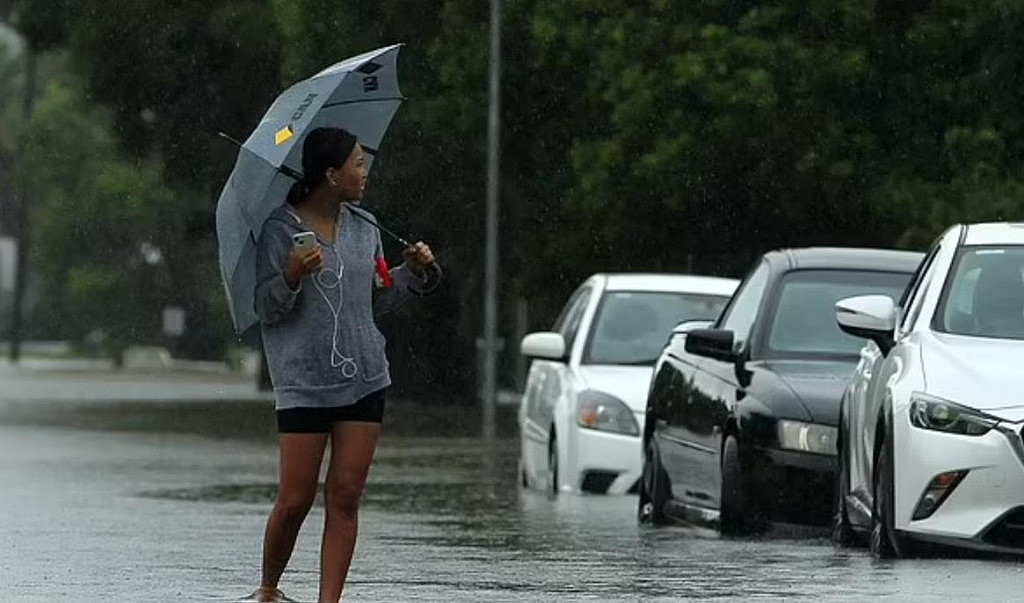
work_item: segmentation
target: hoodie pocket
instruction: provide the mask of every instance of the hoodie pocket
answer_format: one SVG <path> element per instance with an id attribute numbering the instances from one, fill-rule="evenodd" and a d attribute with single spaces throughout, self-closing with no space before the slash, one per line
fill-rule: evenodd
<path id="1" fill-rule="evenodd" d="M 362 344 L 362 353 L 363 381 L 368 382 L 375 381 L 387 374 L 389 366 L 386 356 L 385 341 L 383 336 L 374 325 L 360 329 L 360 337 Z"/>

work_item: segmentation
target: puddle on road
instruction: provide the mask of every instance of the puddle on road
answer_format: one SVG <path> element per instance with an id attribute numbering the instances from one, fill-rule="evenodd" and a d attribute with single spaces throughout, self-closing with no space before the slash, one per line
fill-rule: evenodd
<path id="1" fill-rule="evenodd" d="M 253 484 L 233 484 L 215 485 L 192 488 L 181 488 L 149 491 L 138 493 L 139 497 L 194 502 L 218 502 L 268 504 L 273 503 L 277 495 L 278 487 L 277 483 L 255 483 Z"/>
<path id="2" fill-rule="evenodd" d="M 521 490 L 515 480 L 518 447 L 515 438 L 499 439 L 492 447 L 473 437 L 407 437 L 387 428 L 370 476 L 364 503 L 366 527 L 361 560 L 353 575 L 353 598 L 360 600 L 536 601 L 541 600 L 677 600 L 689 597 L 731 599 L 765 598 L 863 600 L 888 597 L 900 601 L 906 593 L 927 598 L 941 594 L 956 601 L 973 592 L 996 599 L 1019 592 L 1020 565 L 919 559 L 876 565 L 863 549 L 835 550 L 823 531 L 784 525 L 759 538 L 723 539 L 711 531 L 681 527 L 654 528 L 636 525 L 636 497 L 556 496 Z M 127 518 L 142 517 L 158 526 L 170 509 L 179 517 L 204 516 L 228 536 L 212 539 L 204 545 L 214 561 L 236 558 L 239 548 L 254 547 L 277 491 L 273 468 L 277 452 L 272 435 L 261 442 L 218 437 L 208 450 L 197 452 L 194 432 L 187 439 L 159 438 L 160 448 L 152 448 L 153 438 L 120 438 L 116 450 L 90 432 L 74 439 L 53 431 L 53 440 L 75 448 L 58 449 L 55 458 L 64 459 L 88 452 L 88 468 L 101 481 L 117 477 L 111 509 L 127 504 Z M 179 404 L 176 425 L 204 426 L 208 433 L 232 429 L 232 421 L 253 408 L 220 405 L 212 417 Z M 90 419 L 98 430 L 156 419 L 116 416 L 118 411 L 134 412 L 134 405 L 113 407 Z M 294 582 L 315 593 L 315 535 L 305 573 L 293 574 Z M 29 486 L 51 475 L 49 465 L 38 464 L 25 469 Z M 112 555 L 128 567 L 133 561 L 130 537 Z M 193 513 L 195 503 L 236 504 L 222 512 Z M 81 415 L 71 412 L 51 419 L 70 429 Z M 254 556 L 237 574 L 248 579 L 259 560 Z M 151 413 L 169 417 L 173 410 L 149 406 Z M 948 577 L 968 575 L 972 579 L 960 584 Z M 169 475 L 174 481 L 154 481 L 153 475 Z M 184 572 L 175 560 L 163 567 Z M 184 538 L 175 523 L 171 538 Z M 151 504 L 152 499 L 171 501 L 170 505 Z M 117 496 L 135 493 L 127 503 Z M 250 513 L 261 517 L 237 519 Z"/>

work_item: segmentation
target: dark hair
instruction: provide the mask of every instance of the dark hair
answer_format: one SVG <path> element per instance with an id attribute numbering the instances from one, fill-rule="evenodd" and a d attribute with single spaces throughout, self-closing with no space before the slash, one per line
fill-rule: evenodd
<path id="1" fill-rule="evenodd" d="M 302 178 L 292 185 L 287 196 L 287 201 L 293 205 L 301 203 L 311 191 L 319 185 L 326 177 L 325 173 L 327 169 L 340 167 L 346 162 L 357 141 L 355 136 L 342 128 L 326 127 L 318 127 L 307 133 L 303 142 L 301 164 L 302 162 Z"/>

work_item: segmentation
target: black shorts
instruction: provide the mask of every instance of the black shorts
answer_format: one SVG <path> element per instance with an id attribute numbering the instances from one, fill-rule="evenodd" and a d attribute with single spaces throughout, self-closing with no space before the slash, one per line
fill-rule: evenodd
<path id="1" fill-rule="evenodd" d="M 317 408 L 301 407 L 276 411 L 278 429 L 279 433 L 330 433 L 332 423 L 347 421 L 381 423 L 385 404 L 386 389 L 381 389 L 366 396 L 351 405 L 336 407 Z"/>

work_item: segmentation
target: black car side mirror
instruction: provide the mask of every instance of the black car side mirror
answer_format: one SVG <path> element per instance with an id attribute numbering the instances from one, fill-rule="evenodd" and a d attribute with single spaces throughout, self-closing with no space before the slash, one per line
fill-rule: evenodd
<path id="1" fill-rule="evenodd" d="M 687 336 L 685 343 L 685 349 L 688 353 L 727 362 L 735 362 L 739 359 L 734 348 L 734 333 L 728 330 L 718 329 L 698 329 L 690 332 Z"/>

